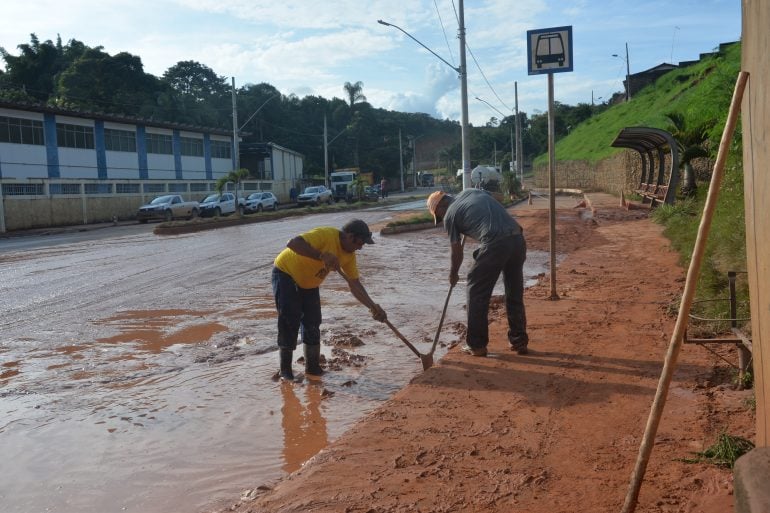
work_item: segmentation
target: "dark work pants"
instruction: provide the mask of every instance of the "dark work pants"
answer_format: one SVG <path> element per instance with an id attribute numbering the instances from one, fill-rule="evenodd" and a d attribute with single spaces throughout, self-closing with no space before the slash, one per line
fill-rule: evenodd
<path id="1" fill-rule="evenodd" d="M 507 318 L 509 327 L 507 340 L 515 345 L 526 344 L 526 318 L 523 297 L 524 284 L 523 275 L 523 266 L 526 259 L 526 244 L 523 235 L 513 235 L 482 245 L 473 252 L 474 261 L 467 277 L 467 310 L 468 316 L 466 342 L 472 347 L 486 347 L 488 343 L 488 313 L 490 299 L 495 285 L 502 272 L 504 282 Z"/>
<path id="2" fill-rule="evenodd" d="M 274 267 L 272 274 L 272 283 L 278 318 L 278 336 L 277 343 L 280 348 L 295 350 L 300 329 L 302 333 L 302 342 L 309 346 L 320 344 L 320 327 L 322 320 L 319 288 L 305 289 L 298 287 L 291 276 Z"/>

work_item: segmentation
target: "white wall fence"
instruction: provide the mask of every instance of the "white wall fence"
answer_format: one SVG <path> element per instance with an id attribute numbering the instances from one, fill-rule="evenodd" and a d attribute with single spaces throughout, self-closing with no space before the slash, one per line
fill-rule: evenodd
<path id="1" fill-rule="evenodd" d="M 138 207 L 163 194 L 181 194 L 185 200 L 199 201 L 216 190 L 216 180 L 99 180 L 77 179 L 0 179 L 0 233 L 27 229 L 106 222 L 135 218 Z M 250 180 L 242 183 L 238 195 L 246 195 L 256 191 L 272 191 L 283 201 L 288 201 L 289 182 Z M 229 183 L 226 190 L 232 190 L 233 184 Z"/>

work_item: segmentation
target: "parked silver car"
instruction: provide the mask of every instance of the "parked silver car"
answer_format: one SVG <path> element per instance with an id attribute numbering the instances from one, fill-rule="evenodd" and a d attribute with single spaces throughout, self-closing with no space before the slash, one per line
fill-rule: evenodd
<path id="1" fill-rule="evenodd" d="M 246 213 L 260 212 L 263 210 L 276 210 L 279 203 L 278 200 L 272 192 L 254 192 L 247 197 L 244 205 Z"/>
<path id="2" fill-rule="evenodd" d="M 307 187 L 302 194 L 298 195 L 297 202 L 298 205 L 310 205 L 317 206 L 321 203 L 325 203 L 332 204 L 333 202 L 332 191 L 321 184 L 320 186 L 315 186 Z"/>

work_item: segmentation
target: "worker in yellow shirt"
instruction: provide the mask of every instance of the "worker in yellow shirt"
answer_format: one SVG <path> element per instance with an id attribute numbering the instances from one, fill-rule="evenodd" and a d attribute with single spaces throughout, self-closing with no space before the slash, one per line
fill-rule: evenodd
<path id="1" fill-rule="evenodd" d="M 294 380 L 292 368 L 293 352 L 296 348 L 298 334 L 301 329 L 305 360 L 305 372 L 310 375 L 321 375 L 323 371 L 320 365 L 320 326 L 322 319 L 319 286 L 331 271 L 342 271 L 350 281 L 350 291 L 357 300 L 365 305 L 373 305 L 370 310 L 374 319 L 383 323 L 388 317 L 381 307 L 372 300 L 360 282 L 355 253 L 366 244 L 373 244 L 372 234 L 367 224 L 363 220 L 354 219 L 344 225 L 341 230 L 333 227 L 318 227 L 291 239 L 284 250 L 276 257 L 272 274 L 272 283 L 278 316 L 278 341 L 280 360 L 280 378 L 287 380 Z"/>

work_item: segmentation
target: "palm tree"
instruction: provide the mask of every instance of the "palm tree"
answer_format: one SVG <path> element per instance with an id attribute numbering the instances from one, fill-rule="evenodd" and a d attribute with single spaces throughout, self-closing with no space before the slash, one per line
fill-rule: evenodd
<path id="1" fill-rule="evenodd" d="M 245 168 L 240 168 L 240 169 L 229 172 L 228 175 L 219 178 L 216 184 L 216 189 L 219 194 L 221 194 L 227 183 L 233 183 L 234 185 L 235 206 L 238 216 L 242 216 L 243 210 L 239 204 L 238 193 L 239 186 L 243 180 L 249 177 L 249 170 Z"/>
<path id="2" fill-rule="evenodd" d="M 680 162 L 679 166 L 683 171 L 683 178 L 681 190 L 686 195 L 691 195 L 695 193 L 697 186 L 694 171 L 692 165 L 692 161 L 697 158 L 708 157 L 709 153 L 703 146 L 708 139 L 707 132 L 707 128 L 703 126 L 689 128 L 683 114 L 676 112 L 672 112 L 665 115 L 671 123 L 670 131 L 672 135 L 676 140 L 680 154 Z"/>
<path id="3" fill-rule="evenodd" d="M 362 93 L 363 85 L 364 85 L 362 81 L 358 81 L 353 84 L 349 82 L 345 82 L 344 87 L 345 91 L 347 95 L 351 109 L 355 103 L 361 101 L 366 101 L 366 96 Z"/>

